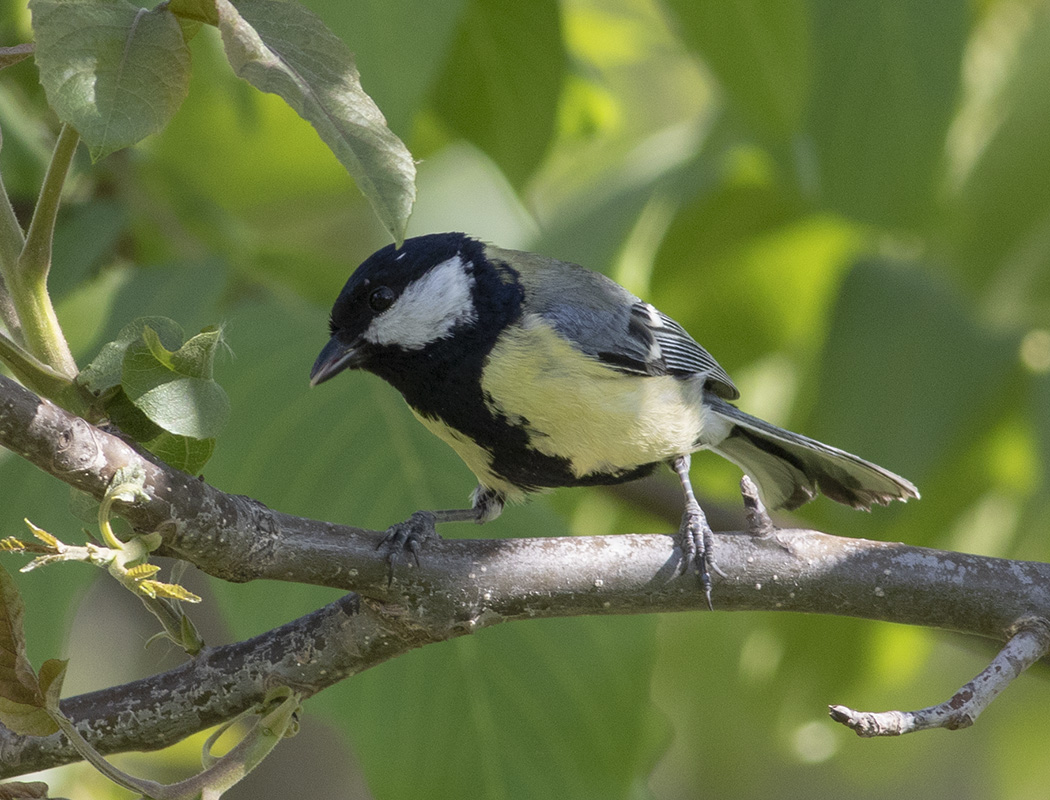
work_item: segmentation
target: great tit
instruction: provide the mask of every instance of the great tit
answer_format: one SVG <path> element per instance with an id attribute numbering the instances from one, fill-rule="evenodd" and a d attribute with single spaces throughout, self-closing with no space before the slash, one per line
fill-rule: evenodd
<path id="1" fill-rule="evenodd" d="M 360 368 L 378 375 L 399 390 L 419 422 L 452 447 L 479 480 L 469 509 L 420 512 L 390 529 L 386 541 L 415 553 L 440 522 L 493 520 L 507 501 L 521 500 L 527 493 L 557 487 L 615 484 L 636 479 L 667 463 L 676 471 L 687 501 L 681 528 L 684 568 L 695 565 L 710 600 L 711 532 L 689 482 L 690 453 L 710 449 L 737 465 L 755 481 L 766 507 L 794 509 L 820 493 L 856 509 L 920 496 L 908 480 L 861 458 L 750 416 L 729 403 L 740 395 L 727 373 L 678 323 L 600 273 L 532 253 L 503 249 L 454 232 L 408 238 L 400 249 L 388 245 L 365 260 L 344 285 L 330 314 L 330 339 L 312 366 L 310 385 L 321 384 L 345 369 Z"/>

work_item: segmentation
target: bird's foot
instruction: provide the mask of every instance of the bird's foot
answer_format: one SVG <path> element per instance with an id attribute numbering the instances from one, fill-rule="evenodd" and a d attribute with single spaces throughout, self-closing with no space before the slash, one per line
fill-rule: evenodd
<path id="1" fill-rule="evenodd" d="M 376 549 L 387 548 L 387 557 L 390 570 L 388 578 L 392 581 L 395 562 L 403 555 L 408 554 L 419 568 L 419 552 L 428 540 L 441 538 L 436 529 L 436 515 L 429 511 L 417 511 L 406 520 L 390 527 Z"/>
<path id="2" fill-rule="evenodd" d="M 713 553 L 713 533 L 699 504 L 694 501 L 687 504 L 683 515 L 679 533 L 682 539 L 683 563 L 683 573 L 695 568 L 700 581 L 709 609 L 713 611 L 711 576 L 712 571 L 723 577 L 727 576 L 716 564 Z"/>

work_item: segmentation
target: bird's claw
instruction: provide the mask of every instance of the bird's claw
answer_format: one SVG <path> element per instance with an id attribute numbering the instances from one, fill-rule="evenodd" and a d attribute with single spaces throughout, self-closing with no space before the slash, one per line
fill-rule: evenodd
<path id="1" fill-rule="evenodd" d="M 387 556 L 389 567 L 389 581 L 393 581 L 393 571 L 395 563 L 402 554 L 410 555 L 416 566 L 420 566 L 419 553 L 423 545 L 429 540 L 440 537 L 436 530 L 436 518 L 434 512 L 424 511 L 417 511 L 406 520 L 390 527 L 375 549 L 387 548 Z"/>
<path id="2" fill-rule="evenodd" d="M 718 566 L 713 557 L 713 533 L 699 504 L 690 502 L 684 512 L 679 532 L 682 539 L 683 563 L 683 573 L 695 568 L 709 608 L 713 611 L 711 575 L 712 570 L 721 577 L 727 576 Z"/>

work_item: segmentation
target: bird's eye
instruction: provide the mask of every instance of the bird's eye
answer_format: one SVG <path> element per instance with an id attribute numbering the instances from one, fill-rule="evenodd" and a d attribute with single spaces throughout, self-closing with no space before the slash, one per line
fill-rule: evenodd
<path id="1" fill-rule="evenodd" d="M 369 296 L 369 304 L 372 310 L 378 313 L 383 311 L 390 307 L 396 297 L 394 293 L 389 287 L 381 286 L 372 291 Z"/>

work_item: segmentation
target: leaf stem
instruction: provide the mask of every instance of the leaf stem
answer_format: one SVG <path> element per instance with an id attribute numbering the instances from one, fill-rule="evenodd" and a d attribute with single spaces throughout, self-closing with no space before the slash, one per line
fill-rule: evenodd
<path id="1" fill-rule="evenodd" d="M 48 708 L 48 713 L 68 739 L 75 750 L 98 771 L 111 781 L 121 787 L 148 797 L 155 798 L 168 797 L 167 787 L 154 781 L 136 778 L 110 764 L 79 732 L 70 720 L 62 714 L 60 710 Z"/>
<path id="2" fill-rule="evenodd" d="M 28 351 L 39 360 L 71 379 L 77 374 L 77 368 L 59 324 L 47 290 L 47 279 L 51 264 L 53 234 L 64 183 L 79 140 L 79 134 L 68 125 L 63 125 L 56 143 L 54 152 L 42 185 L 40 195 L 20 255 L 13 265 L 6 257 L 0 263 L 4 278 L 20 322 Z"/>
<path id="3" fill-rule="evenodd" d="M 90 413 L 91 397 L 87 390 L 80 387 L 68 376 L 57 371 L 28 352 L 11 338 L 0 332 L 0 359 L 23 385 L 39 394 L 48 398 L 67 410 L 87 418 L 95 416 Z"/>
<path id="4" fill-rule="evenodd" d="M 48 706 L 46 710 L 79 754 L 108 779 L 122 787 L 156 800 L 192 800 L 196 798 L 217 798 L 237 783 L 264 759 L 282 739 L 297 732 L 301 695 L 283 687 L 277 687 L 268 693 L 264 702 L 239 715 L 237 719 L 253 716 L 259 717 L 241 741 L 222 757 L 205 756 L 206 768 L 193 777 L 168 785 L 133 776 L 119 769 L 104 758 L 83 736 L 55 704 Z M 214 745 L 213 739 L 209 739 L 208 746 Z"/>
<path id="5" fill-rule="evenodd" d="M 5 275 L 14 269 L 25 243 L 25 236 L 16 216 L 8 194 L 0 175 L 0 276 Z M 10 294 L 4 280 L 0 277 L 0 317 L 10 336 L 17 344 L 23 344 L 21 325 Z M 2 148 L 2 132 L 0 132 L 0 148 Z"/>

